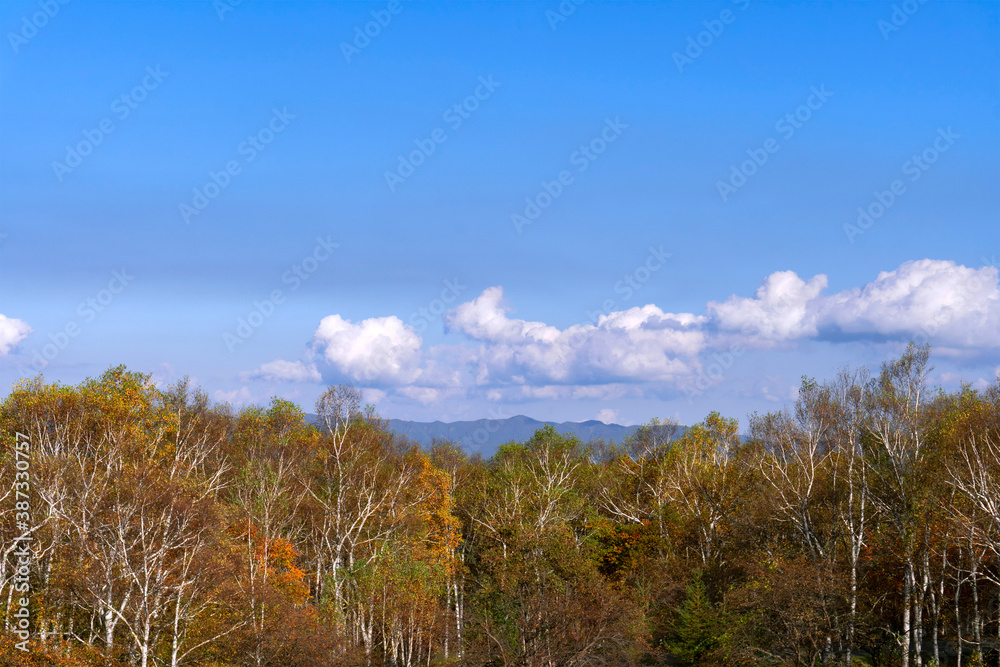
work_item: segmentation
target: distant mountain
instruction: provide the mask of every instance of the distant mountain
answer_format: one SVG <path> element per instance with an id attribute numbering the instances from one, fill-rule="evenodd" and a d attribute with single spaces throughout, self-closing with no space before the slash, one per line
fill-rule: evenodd
<path id="1" fill-rule="evenodd" d="M 497 420 L 485 419 L 447 423 L 439 421 L 429 423 L 390 419 L 390 428 L 397 433 L 406 436 L 423 445 L 430 445 L 433 439 L 446 439 L 463 446 L 470 452 L 479 452 L 486 456 L 492 455 L 500 445 L 513 441 L 522 442 L 527 440 L 539 429 L 548 424 L 554 427 L 557 432 L 564 435 L 574 435 L 584 442 L 596 439 L 620 442 L 638 427 L 607 424 L 594 420 L 583 422 L 543 422 L 521 415 Z"/>
<path id="2" fill-rule="evenodd" d="M 496 420 L 486 419 L 446 423 L 441 421 L 421 422 L 393 419 L 389 419 L 390 429 L 400 435 L 404 435 L 424 446 L 430 446 L 434 439 L 449 440 L 464 447 L 470 453 L 478 452 L 487 457 L 492 455 L 500 445 L 510 442 L 525 442 L 539 429 L 549 423 L 558 433 L 575 435 L 583 442 L 599 439 L 620 443 L 639 427 L 604 423 L 596 420 L 560 423 L 539 421 L 522 415 L 509 418 Z M 306 414 L 306 420 L 318 426 L 320 422 L 316 414 Z"/>

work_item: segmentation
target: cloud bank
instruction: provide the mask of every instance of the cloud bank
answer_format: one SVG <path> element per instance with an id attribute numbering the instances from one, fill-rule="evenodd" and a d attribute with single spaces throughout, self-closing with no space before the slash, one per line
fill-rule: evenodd
<path id="1" fill-rule="evenodd" d="M 580 324 L 561 329 L 546 323 L 515 318 L 500 286 L 491 287 L 445 314 L 445 328 L 464 337 L 461 343 L 425 348 L 418 332 L 395 316 L 370 318 L 355 323 L 333 314 L 323 319 L 313 335 L 312 347 L 326 367 L 277 360 L 263 365 L 251 374 L 252 378 L 319 383 L 324 375 L 334 375 L 364 386 L 378 386 L 427 405 L 475 389 L 492 400 L 515 398 L 626 396 L 636 384 L 653 383 L 678 390 L 703 370 L 700 356 L 728 349 L 767 349 L 813 339 L 831 342 L 869 338 L 881 340 L 925 340 L 943 348 L 978 353 L 1000 351 L 1000 284 L 996 267 L 969 268 L 950 261 L 926 259 L 906 262 L 861 286 L 827 295 L 828 277 L 821 274 L 805 279 L 790 271 L 777 271 L 764 279 L 752 297 L 735 296 L 707 303 L 703 314 L 668 312 L 653 304 L 607 313 L 591 324 Z"/>
<path id="2" fill-rule="evenodd" d="M 27 337 L 33 330 L 26 322 L 0 314 L 0 356 L 7 356 L 13 348 Z"/>

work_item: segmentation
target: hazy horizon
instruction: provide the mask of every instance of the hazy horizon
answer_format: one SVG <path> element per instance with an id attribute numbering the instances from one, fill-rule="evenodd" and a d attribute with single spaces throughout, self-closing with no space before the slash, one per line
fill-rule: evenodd
<path id="1" fill-rule="evenodd" d="M 22 376 L 74 384 L 121 363 L 166 385 L 187 374 L 216 400 L 240 406 L 283 396 L 308 410 L 325 386 L 345 382 L 361 387 L 383 416 L 416 421 L 453 421 L 521 414 L 544 421 L 642 423 L 655 416 L 694 424 L 712 410 L 740 418 L 793 403 L 802 374 L 827 380 L 845 365 L 876 367 L 915 340 L 933 344 L 931 383 L 954 390 L 963 380 L 983 388 L 1000 376 L 1000 225 L 1000 6 L 994 2 L 795 4 L 738 0 L 709 3 L 372 3 L 234 2 L 113 4 L 5 2 L 2 7 L 0 192 L 0 395 Z"/>

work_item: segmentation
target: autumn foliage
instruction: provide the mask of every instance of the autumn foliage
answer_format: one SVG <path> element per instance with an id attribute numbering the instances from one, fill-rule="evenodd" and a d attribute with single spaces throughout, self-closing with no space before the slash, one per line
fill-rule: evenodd
<path id="1" fill-rule="evenodd" d="M 691 428 L 652 419 L 624 443 L 582 442 L 545 427 L 524 443 L 501 443 L 486 461 L 444 441 L 426 449 L 393 434 L 351 386 L 330 387 L 317 404 L 318 424 L 284 399 L 234 412 L 183 382 L 157 389 L 146 375 L 118 367 L 75 387 L 47 383 L 40 377 L 17 384 L 1 406 L 0 580 L 5 626 L 0 665 L 210 665 L 493 665 L 497 666 L 670 665 L 997 665 L 1000 646 L 1000 385 L 933 393 L 926 385 L 929 350 L 913 346 L 875 373 L 847 369 L 826 383 L 804 378 L 795 405 L 782 412 L 749 416 L 749 433 L 741 434 L 737 420 L 713 413 Z M 12 631 L 19 603 L 17 551 L 29 536 L 30 639 L 22 652 Z M 16 514 L 16 435 L 30 443 L 30 519 Z"/>

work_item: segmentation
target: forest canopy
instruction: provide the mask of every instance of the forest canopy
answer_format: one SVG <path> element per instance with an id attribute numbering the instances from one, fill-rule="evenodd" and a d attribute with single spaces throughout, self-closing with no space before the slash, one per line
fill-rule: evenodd
<path id="1" fill-rule="evenodd" d="M 282 399 L 238 410 L 215 403 L 186 380 L 158 389 L 148 375 L 117 367 L 76 386 L 46 383 L 42 376 L 18 383 L 0 406 L 2 494 L 0 580 L 5 625 L 1 665 L 388 665 L 852 665 L 999 664 L 1000 635 L 1000 384 L 949 391 L 928 387 L 929 347 L 912 346 L 877 369 L 845 369 L 826 382 L 804 377 L 795 404 L 779 412 L 749 415 L 745 434 L 736 419 L 713 412 L 685 430 L 670 420 L 652 419 L 622 443 L 584 442 L 546 426 L 524 442 L 505 443 L 487 460 L 442 440 L 426 448 L 393 433 L 353 386 L 329 387 L 316 404 L 319 424 L 310 423 L 299 406 Z"/>

